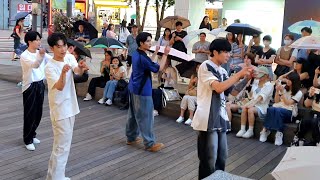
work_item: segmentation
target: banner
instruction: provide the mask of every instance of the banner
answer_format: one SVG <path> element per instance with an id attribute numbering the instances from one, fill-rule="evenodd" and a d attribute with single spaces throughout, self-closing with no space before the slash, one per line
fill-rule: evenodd
<path id="1" fill-rule="evenodd" d="M 67 0 L 52 0 L 52 8 L 66 10 L 67 8 Z"/>

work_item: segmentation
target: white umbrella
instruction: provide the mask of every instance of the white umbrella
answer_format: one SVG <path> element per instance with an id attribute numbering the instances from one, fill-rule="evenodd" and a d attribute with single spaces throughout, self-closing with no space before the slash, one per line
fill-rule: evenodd
<path id="1" fill-rule="evenodd" d="M 289 27 L 288 26 L 289 31 L 295 33 L 300 34 L 302 28 L 306 27 L 310 27 L 311 28 L 313 32 L 311 33 L 314 35 L 320 35 L 320 22 L 316 21 L 315 21 L 311 19 L 312 20 L 306 20 L 297 22 L 293 24 Z"/>
<path id="2" fill-rule="evenodd" d="M 183 41 L 185 45 L 188 50 L 188 52 L 189 52 L 193 51 L 191 50 L 194 44 L 200 40 L 199 37 L 201 33 L 206 33 L 206 41 L 210 42 L 211 43 L 215 38 L 216 40 L 216 36 L 211 33 L 208 29 L 200 29 L 198 30 L 192 31 L 188 33 L 188 35 L 183 38 Z"/>
<path id="3" fill-rule="evenodd" d="M 319 147 L 311 146 L 303 146 L 301 147 L 289 147 L 285 155 L 279 164 L 272 173 L 273 177 L 277 179 L 278 180 L 319 180 L 320 178 L 320 149 Z"/>
<path id="4" fill-rule="evenodd" d="M 307 37 L 303 37 L 299 39 L 292 44 L 291 45 L 290 47 L 300 49 L 320 49 L 320 37 L 312 36 L 305 36 Z"/>
<path id="5" fill-rule="evenodd" d="M 214 35 L 218 38 L 226 38 L 226 35 L 229 33 L 223 28 L 215 28 L 217 29 L 213 29 L 210 33 Z"/>
<path id="6" fill-rule="evenodd" d="M 189 61 L 193 60 L 193 57 L 185 53 L 180 51 L 173 48 L 172 47 L 169 53 L 169 57 L 173 60 L 175 60 L 181 62 L 185 61 Z M 165 46 L 160 46 L 160 50 L 158 51 L 158 55 L 162 55 L 164 52 Z M 150 49 L 150 51 L 154 52 L 156 48 L 156 46 L 152 46 Z"/>

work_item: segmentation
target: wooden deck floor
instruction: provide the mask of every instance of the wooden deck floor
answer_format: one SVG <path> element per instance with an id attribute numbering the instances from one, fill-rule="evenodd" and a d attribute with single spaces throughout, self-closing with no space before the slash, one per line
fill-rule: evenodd
<path id="1" fill-rule="evenodd" d="M 197 179 L 198 165 L 196 146 L 196 133 L 189 127 L 177 123 L 172 119 L 160 116 L 155 118 L 155 133 L 159 142 L 163 142 L 167 147 L 160 152 L 156 153 L 145 152 L 142 145 L 133 147 L 125 145 L 125 127 L 127 111 L 121 111 L 114 107 L 107 107 L 99 105 L 95 102 L 84 102 L 79 98 L 79 103 L 81 112 L 76 118 L 71 151 L 65 174 L 73 179 L 101 179 L 105 180 L 114 179 L 126 179 L 130 180 L 141 179 L 179 179 L 184 180 Z M 23 111 L 21 89 L 17 87 L 14 83 L 0 81 L 0 179 L 8 179 L 12 180 L 19 179 L 45 179 L 49 157 L 50 155 L 53 141 L 47 96 L 45 98 L 43 118 L 37 132 L 41 143 L 34 152 L 27 151 L 23 146 L 22 135 Z M 285 147 L 277 147 L 269 143 L 261 143 L 254 139 L 247 140 L 236 138 L 233 133 L 228 136 L 229 155 L 226 170 L 231 173 L 254 179 L 273 179 L 268 174 L 274 169 L 285 153 Z"/>

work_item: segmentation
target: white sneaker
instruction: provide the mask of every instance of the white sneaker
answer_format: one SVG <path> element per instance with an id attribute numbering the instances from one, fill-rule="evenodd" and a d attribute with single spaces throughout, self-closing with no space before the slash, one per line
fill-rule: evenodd
<path id="1" fill-rule="evenodd" d="M 105 104 L 109 105 L 110 107 L 112 104 L 112 100 L 108 99 Z"/>
<path id="2" fill-rule="evenodd" d="M 236 137 L 241 137 L 247 132 L 244 130 L 240 130 L 236 135 Z"/>
<path id="3" fill-rule="evenodd" d="M 185 125 L 189 125 L 190 126 L 192 122 L 192 119 L 189 118 L 185 123 Z"/>
<path id="4" fill-rule="evenodd" d="M 260 132 L 260 136 L 259 141 L 262 142 L 266 142 L 267 141 L 267 137 L 270 135 L 270 131 L 266 130 L 268 131 L 262 131 Z"/>
<path id="5" fill-rule="evenodd" d="M 87 93 L 85 98 L 83 99 L 84 101 L 88 101 L 92 100 L 92 96 L 88 93 Z"/>
<path id="6" fill-rule="evenodd" d="M 157 110 L 153 110 L 153 116 L 158 116 L 159 114 Z"/>
<path id="7" fill-rule="evenodd" d="M 176 121 L 177 123 L 181 123 L 185 120 L 184 119 L 183 117 L 179 117 Z"/>
<path id="8" fill-rule="evenodd" d="M 254 134 L 253 130 L 247 130 L 247 131 L 245 134 L 244 133 L 242 137 L 248 139 L 254 136 Z"/>
<path id="9" fill-rule="evenodd" d="M 98 102 L 100 104 L 104 104 L 105 102 L 105 98 L 101 98 Z"/>
<path id="10" fill-rule="evenodd" d="M 40 140 L 36 138 L 33 138 L 33 143 L 36 144 L 40 144 Z"/>
<path id="11" fill-rule="evenodd" d="M 278 146 L 281 146 L 283 143 L 283 133 L 281 132 L 277 132 L 275 136 L 275 143 L 274 144 Z"/>
<path id="12" fill-rule="evenodd" d="M 27 145 L 25 145 L 28 150 L 30 151 L 34 151 L 35 149 L 35 147 L 33 143 Z"/>

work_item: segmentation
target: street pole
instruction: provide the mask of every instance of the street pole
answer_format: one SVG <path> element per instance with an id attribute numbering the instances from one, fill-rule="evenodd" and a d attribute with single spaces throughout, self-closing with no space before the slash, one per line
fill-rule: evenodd
<path id="1" fill-rule="evenodd" d="M 67 17 L 72 17 L 72 3 L 73 5 L 72 1 L 73 0 L 67 0 Z"/>
<path id="2" fill-rule="evenodd" d="M 38 6 L 37 8 L 38 4 L 38 0 L 32 0 L 32 29 L 33 31 L 37 31 L 37 16 Z"/>

